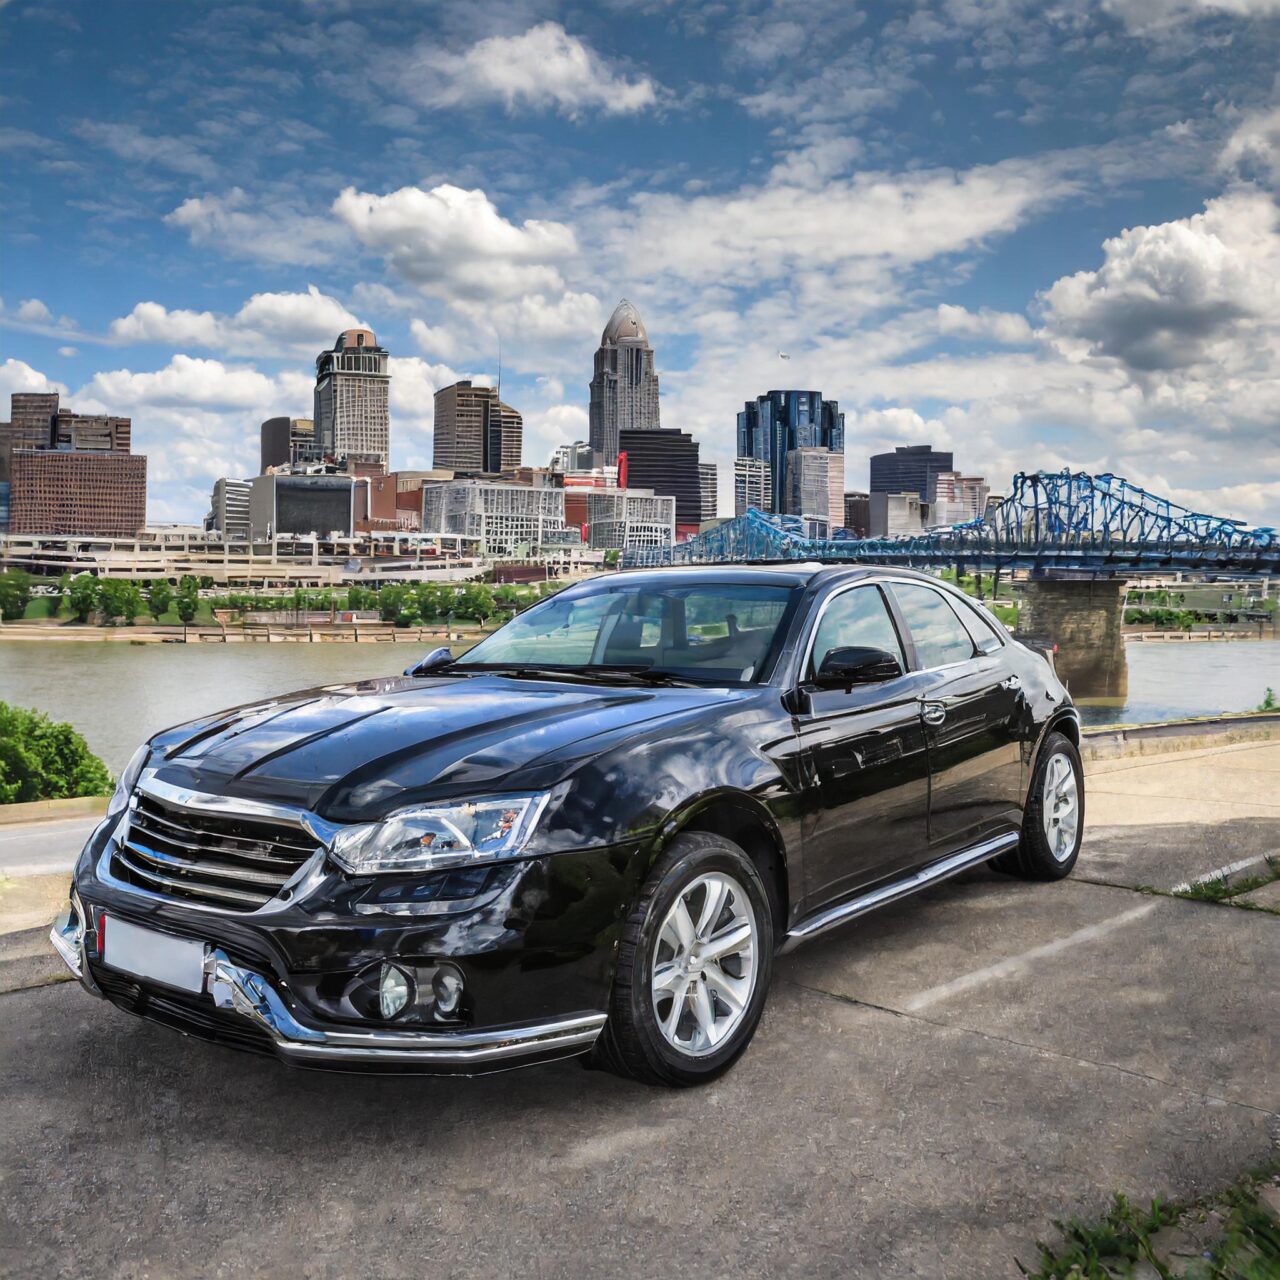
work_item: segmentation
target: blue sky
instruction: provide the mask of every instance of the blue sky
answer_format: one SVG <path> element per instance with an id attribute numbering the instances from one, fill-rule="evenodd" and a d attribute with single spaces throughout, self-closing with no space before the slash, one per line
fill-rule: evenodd
<path id="1" fill-rule="evenodd" d="M 620 296 L 638 304 L 658 355 L 664 425 L 692 430 L 722 469 L 722 510 L 742 400 L 780 385 L 821 389 L 845 408 L 849 487 L 865 484 L 869 454 L 896 444 L 934 442 L 1002 488 L 1014 470 L 1067 467 L 1113 471 L 1190 504 L 1260 523 L 1280 523 L 1280 0 L 945 0 L 940 4 L 611 0 L 580 6 L 525 0 L 480 5 L 287 0 L 271 4 L 0 0 L 0 213 L 0 395 L 56 384 L 74 407 L 132 414 L 136 447 L 149 453 L 151 520 L 198 520 L 216 476 L 254 472 L 259 422 L 273 414 L 310 415 L 313 356 L 349 323 L 368 323 L 392 353 L 393 466 L 430 464 L 432 391 L 460 376 L 493 377 L 501 341 L 504 397 L 525 413 L 525 461 L 543 464 L 556 442 L 584 436 L 592 349 Z"/>

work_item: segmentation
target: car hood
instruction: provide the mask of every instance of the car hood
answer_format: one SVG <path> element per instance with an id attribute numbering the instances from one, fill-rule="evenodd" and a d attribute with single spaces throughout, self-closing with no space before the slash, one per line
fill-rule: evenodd
<path id="1" fill-rule="evenodd" d="M 596 686 L 480 675 L 466 678 L 386 679 L 312 690 L 241 708 L 173 729 L 152 739 L 157 778 L 193 790 L 299 805 L 338 821 L 370 820 L 402 805 L 439 797 L 551 786 L 572 771 L 575 763 L 604 749 L 610 739 L 661 731 L 666 723 L 751 694 L 752 690 Z"/>

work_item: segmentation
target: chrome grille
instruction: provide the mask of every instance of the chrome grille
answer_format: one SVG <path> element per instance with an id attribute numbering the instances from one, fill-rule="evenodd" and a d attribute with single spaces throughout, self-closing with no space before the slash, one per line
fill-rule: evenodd
<path id="1" fill-rule="evenodd" d="M 230 910 L 252 911 L 270 901 L 318 847 L 316 840 L 301 826 L 226 813 L 210 814 L 167 804 L 140 791 L 131 807 L 127 832 L 113 855 L 113 871 L 126 882 L 175 899 L 205 902 Z"/>

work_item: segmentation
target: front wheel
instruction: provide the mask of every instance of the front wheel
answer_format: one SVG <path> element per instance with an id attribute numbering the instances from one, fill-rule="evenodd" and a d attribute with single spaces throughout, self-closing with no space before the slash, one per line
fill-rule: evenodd
<path id="1" fill-rule="evenodd" d="M 650 1083 L 678 1087 L 705 1083 L 724 1073 L 744 1052 L 759 1022 L 767 993 L 773 953 L 773 922 L 767 893 L 755 865 L 737 845 L 709 833 L 685 833 L 675 838 L 655 865 L 623 930 L 608 1022 L 597 1047 L 596 1060 L 610 1070 Z"/>
<path id="2" fill-rule="evenodd" d="M 1047 737 L 1039 754 L 1028 800 L 1019 848 L 995 862 L 1000 870 L 1035 880 L 1057 880 L 1069 875 L 1078 858 L 1083 834 L 1084 816 L 1083 768 L 1078 750 L 1068 737 L 1052 731 Z"/>

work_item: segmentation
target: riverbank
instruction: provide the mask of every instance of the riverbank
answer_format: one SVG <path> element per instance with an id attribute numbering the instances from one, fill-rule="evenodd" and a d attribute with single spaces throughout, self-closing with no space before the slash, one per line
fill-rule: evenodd
<path id="1" fill-rule="evenodd" d="M 87 642 L 146 645 L 155 644 L 331 643 L 386 643 L 465 642 L 468 648 L 496 628 L 437 624 L 402 627 L 383 622 L 362 622 L 311 624 L 297 627 L 269 624 L 233 624 L 206 626 L 157 625 L 109 626 L 90 624 L 19 622 L 0 627 L 0 641 L 72 643 Z"/>

